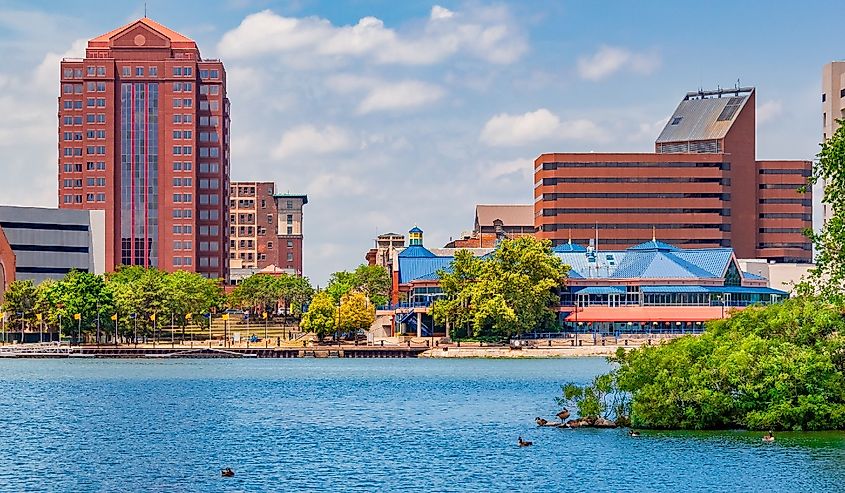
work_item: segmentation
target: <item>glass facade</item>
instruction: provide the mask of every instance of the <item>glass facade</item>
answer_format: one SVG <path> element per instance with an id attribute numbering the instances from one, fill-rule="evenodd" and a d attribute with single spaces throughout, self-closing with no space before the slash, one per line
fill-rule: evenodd
<path id="1" fill-rule="evenodd" d="M 159 221 L 158 206 L 159 185 L 158 178 L 159 152 L 158 138 L 159 96 L 157 83 L 121 83 L 120 129 L 121 183 L 120 206 L 121 264 L 154 267 L 159 266 L 158 243 L 158 225 Z"/>

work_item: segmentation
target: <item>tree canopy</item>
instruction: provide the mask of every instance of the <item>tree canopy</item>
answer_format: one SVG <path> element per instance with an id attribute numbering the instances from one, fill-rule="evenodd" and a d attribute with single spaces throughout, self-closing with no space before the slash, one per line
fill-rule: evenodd
<path id="1" fill-rule="evenodd" d="M 300 326 L 304 331 L 313 332 L 320 338 L 335 331 L 337 315 L 335 305 L 330 294 L 325 291 L 319 291 L 313 297 L 307 311 L 303 314 Z"/>
<path id="2" fill-rule="evenodd" d="M 363 292 L 373 305 L 383 305 L 388 302 L 391 284 L 390 273 L 383 266 L 373 266 L 361 264 L 353 271 L 339 271 L 332 274 L 326 289 L 327 293 L 331 296 L 335 304 L 339 303 L 343 296 L 351 292 Z"/>
<path id="3" fill-rule="evenodd" d="M 508 240 L 504 240 L 488 259 L 476 258 L 467 250 L 458 251 L 449 271 L 439 271 L 440 283 L 445 297 L 434 302 L 431 309 L 435 322 L 452 327 L 452 336 L 487 337 L 504 338 L 553 326 L 556 322 L 553 309 L 559 301 L 558 290 L 569 270 L 553 252 L 549 241 L 525 237 Z"/>

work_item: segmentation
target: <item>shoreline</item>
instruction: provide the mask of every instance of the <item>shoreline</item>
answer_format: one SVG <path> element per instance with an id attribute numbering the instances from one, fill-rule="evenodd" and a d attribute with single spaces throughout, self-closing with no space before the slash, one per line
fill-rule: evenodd
<path id="1" fill-rule="evenodd" d="M 444 359 L 549 359 L 570 358 L 605 357 L 614 355 L 618 348 L 633 349 L 638 346 L 609 345 L 601 346 L 591 346 L 563 347 L 554 347 L 524 348 L 516 349 L 508 347 L 440 347 L 428 350 L 417 356 L 421 358 Z"/>

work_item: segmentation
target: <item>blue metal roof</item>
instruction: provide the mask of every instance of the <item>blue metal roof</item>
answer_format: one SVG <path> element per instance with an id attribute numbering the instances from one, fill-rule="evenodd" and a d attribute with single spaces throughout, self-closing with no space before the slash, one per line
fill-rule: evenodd
<path id="1" fill-rule="evenodd" d="M 400 258 L 429 258 L 436 257 L 436 255 L 424 247 L 417 245 L 406 247 L 399 255 Z"/>
<path id="2" fill-rule="evenodd" d="M 409 233 L 423 233 L 423 232 L 420 228 L 415 226 L 415 227 L 410 230 L 409 229 Z"/>
<path id="3" fill-rule="evenodd" d="M 399 265 L 399 282 L 404 284 L 418 279 L 431 280 L 437 279 L 436 272 L 441 269 L 449 270 L 454 257 L 438 257 L 433 256 L 429 257 L 410 257 L 400 258 Z"/>
<path id="4" fill-rule="evenodd" d="M 665 243 L 652 241 L 624 250 L 585 252 L 555 252 L 563 263 L 571 267 L 570 278 L 581 278 L 634 279 L 638 278 L 661 279 L 675 278 L 680 279 L 721 278 L 732 258 L 732 250 L 728 248 L 698 249 L 685 250 L 673 247 L 665 248 Z"/>
<path id="5" fill-rule="evenodd" d="M 576 252 L 585 252 L 588 250 L 584 246 L 574 243 L 569 242 L 557 246 L 553 248 L 553 251 L 557 253 Z"/>
<path id="6" fill-rule="evenodd" d="M 626 294 L 626 288 L 617 286 L 591 286 L 579 290 L 574 293 L 580 295 L 601 294 Z"/>
<path id="7" fill-rule="evenodd" d="M 664 251 L 674 251 L 679 250 L 679 248 L 669 244 L 656 240 L 649 240 L 651 241 L 644 242 L 638 245 L 628 248 L 628 250 L 633 251 L 645 251 L 649 250 Z"/>

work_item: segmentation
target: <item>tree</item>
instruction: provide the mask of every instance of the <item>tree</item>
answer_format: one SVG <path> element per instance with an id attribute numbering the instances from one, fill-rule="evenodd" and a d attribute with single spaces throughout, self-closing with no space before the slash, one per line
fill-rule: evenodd
<path id="1" fill-rule="evenodd" d="M 357 280 L 353 272 L 343 271 L 339 271 L 333 273 L 325 290 L 331 297 L 334 303 L 338 304 L 344 295 L 357 288 Z"/>
<path id="2" fill-rule="evenodd" d="M 375 320 L 375 306 L 370 303 L 365 293 L 358 292 L 352 292 L 345 295 L 342 300 L 339 309 L 339 318 L 337 326 L 339 331 L 348 333 L 352 333 L 360 329 L 369 329 L 372 324 Z"/>
<path id="3" fill-rule="evenodd" d="M 372 265 L 361 264 L 356 269 L 353 274 L 355 281 L 355 288 L 365 294 L 372 304 L 379 306 L 388 304 L 391 285 L 391 279 L 390 274 L 385 267 L 378 265 Z"/>
<path id="4" fill-rule="evenodd" d="M 315 294 L 307 310 L 303 316 L 300 324 L 302 329 L 309 332 L 314 332 L 317 336 L 321 338 L 335 331 L 336 312 L 336 308 L 331 296 L 325 291 L 320 291 Z"/>
<path id="5" fill-rule="evenodd" d="M 102 333 L 110 331 L 112 326 L 110 315 L 114 313 L 114 294 L 107 284 L 102 276 L 80 271 L 72 270 L 62 279 L 56 282 L 53 288 L 55 291 L 50 295 L 50 299 L 55 301 L 57 309 L 56 318 L 61 313 L 62 325 L 62 332 L 67 335 L 76 335 L 79 330 L 84 334 L 96 332 L 97 319 Z M 80 321 L 73 320 L 75 313 L 80 315 Z"/>
<path id="6" fill-rule="evenodd" d="M 287 313 L 296 317 L 301 317 L 302 313 L 302 308 L 310 302 L 314 292 L 308 279 L 304 277 L 282 274 L 276 281 L 278 285 L 279 294 Z"/>
<path id="7" fill-rule="evenodd" d="M 810 231 L 805 232 L 813 242 L 816 253 L 815 260 L 816 266 L 811 272 L 811 279 L 801 285 L 801 292 L 821 294 L 831 299 L 835 298 L 841 304 L 845 299 L 845 120 L 838 120 L 839 128 L 831 137 L 821 144 L 821 149 L 817 156 L 817 160 L 805 191 L 818 182 L 824 182 L 823 201 L 831 207 L 832 215 L 825 223 L 821 231 L 817 233 Z"/>
<path id="8" fill-rule="evenodd" d="M 390 273 L 383 266 L 372 266 L 361 264 L 353 272 L 341 271 L 333 273 L 325 290 L 332 296 L 335 303 L 339 303 L 343 296 L 354 291 L 363 292 L 373 305 L 385 305 L 389 300 L 391 282 Z"/>
<path id="9" fill-rule="evenodd" d="M 35 309 L 37 298 L 37 291 L 35 286 L 31 280 L 16 280 L 10 284 L 9 288 L 5 293 L 5 298 L 2 307 L 3 311 L 9 314 L 10 320 L 19 323 L 22 321 L 27 325 L 33 324 L 35 320 Z"/>
<path id="10" fill-rule="evenodd" d="M 504 338 L 545 327 L 550 327 L 556 322 L 553 308 L 559 301 L 558 288 L 565 279 L 568 269 L 553 252 L 550 241 L 524 237 L 511 240 L 504 240 L 488 259 L 475 258 L 469 251 L 458 251 L 449 271 L 439 271 L 441 288 L 446 298 L 435 301 L 431 310 L 436 323 L 451 326 L 453 335 L 460 334 L 465 327 L 470 327 L 464 334 L 468 336 Z"/>
<path id="11" fill-rule="evenodd" d="M 256 310 L 274 312 L 276 304 L 281 296 L 280 285 L 274 276 L 263 274 L 254 274 L 241 281 L 232 292 L 229 298 L 230 304 L 251 311 Z"/>

